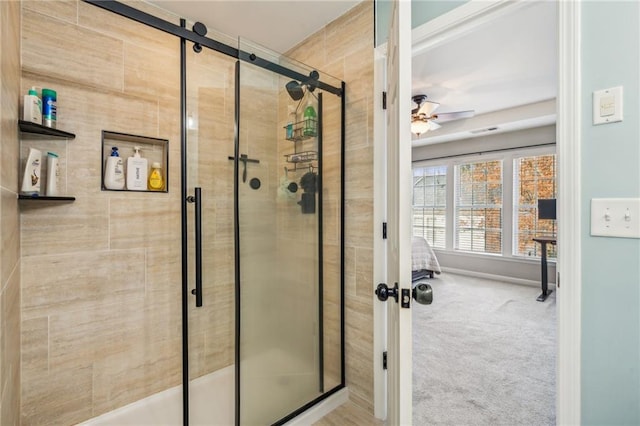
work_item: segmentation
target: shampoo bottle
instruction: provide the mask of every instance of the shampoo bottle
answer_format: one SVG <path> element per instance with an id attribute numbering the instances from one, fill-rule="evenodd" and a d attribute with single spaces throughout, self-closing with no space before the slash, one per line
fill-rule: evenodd
<path id="1" fill-rule="evenodd" d="M 147 190 L 147 183 L 148 163 L 147 159 L 141 157 L 139 152 L 141 147 L 135 145 L 134 150 L 134 155 L 127 159 L 127 190 Z"/>
<path id="2" fill-rule="evenodd" d="M 41 182 L 41 151 L 30 147 L 29 155 L 26 162 L 25 167 L 22 184 L 21 191 L 24 195 L 30 195 L 37 196 L 39 193 Z"/>
<path id="3" fill-rule="evenodd" d="M 24 97 L 23 116 L 23 120 L 31 122 L 38 124 L 42 124 L 42 100 L 38 97 L 36 88 L 32 87 Z"/>
<path id="4" fill-rule="evenodd" d="M 119 156 L 118 147 L 112 147 L 112 151 L 106 162 L 105 168 L 104 185 L 106 189 L 119 190 L 124 189 L 125 183 L 124 168 L 122 158 Z"/>
<path id="5" fill-rule="evenodd" d="M 53 152 L 47 152 L 47 171 L 46 192 L 46 196 L 58 196 L 59 194 L 58 190 L 59 168 L 59 164 L 58 155 Z"/>
<path id="6" fill-rule="evenodd" d="M 163 177 L 162 173 L 161 164 L 158 162 L 153 162 L 151 172 L 148 181 L 148 186 L 149 190 L 158 191 L 163 191 L 165 186 Z"/>
<path id="7" fill-rule="evenodd" d="M 316 119 L 317 115 L 312 103 L 311 96 L 307 105 L 304 111 L 303 116 L 304 123 L 303 132 L 303 136 L 316 136 Z"/>

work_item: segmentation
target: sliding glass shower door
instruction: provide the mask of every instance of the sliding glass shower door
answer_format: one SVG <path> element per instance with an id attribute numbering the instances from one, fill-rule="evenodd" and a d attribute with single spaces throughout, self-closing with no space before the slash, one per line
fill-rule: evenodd
<path id="1" fill-rule="evenodd" d="M 254 44 L 240 40 L 236 58 L 187 41 L 185 47 L 185 92 L 186 172 L 187 283 L 187 371 L 185 401 L 190 424 L 279 425 L 304 408 L 344 386 L 343 357 L 344 336 L 341 319 L 343 310 L 342 214 L 343 166 L 343 88 L 340 81 Z"/>
<path id="2" fill-rule="evenodd" d="M 186 46 L 186 152 L 188 263 L 188 388 L 188 404 L 189 423 L 193 425 L 229 425 L 235 422 L 235 406 L 234 389 L 235 323 L 234 228 L 233 224 L 234 198 L 233 170 L 236 59 L 187 41 Z"/>
<path id="3" fill-rule="evenodd" d="M 338 81 L 250 42 L 241 39 L 239 74 L 239 128 L 237 149 L 234 155 L 238 158 L 236 195 L 238 228 L 236 243 L 239 249 L 237 277 L 239 321 L 239 338 L 236 361 L 239 391 L 240 424 L 272 424 L 309 403 L 340 382 L 334 373 L 325 384 L 327 356 L 339 370 L 340 361 L 339 314 L 336 303 L 340 298 L 339 250 L 335 250 L 338 236 L 337 204 L 340 194 L 340 153 L 339 98 L 319 87 L 321 81 Z M 323 148 L 324 124 L 324 100 L 327 96 L 333 98 L 331 104 L 333 123 L 328 186 L 324 192 L 325 152 Z M 325 274 L 329 274 L 329 286 L 325 285 Z M 327 336 L 332 347 L 326 350 Z M 329 222 L 324 218 L 329 206 Z M 327 333 L 327 317 L 331 323 Z M 331 195 L 325 203 L 324 195 Z"/>
<path id="4" fill-rule="evenodd" d="M 320 326 L 319 297 L 319 263 L 317 191 L 318 159 L 310 157 L 306 163 L 287 163 L 286 158 L 297 150 L 317 153 L 317 136 L 298 142 L 286 140 L 288 110 L 298 104 L 289 98 L 285 89 L 287 79 L 269 70 L 248 62 L 240 62 L 239 176 L 238 197 L 239 231 L 240 336 L 239 351 L 240 419 L 243 424 L 272 424 L 320 394 L 319 355 Z M 278 63 L 282 58 L 273 57 L 257 46 L 241 42 L 241 51 Z M 317 111 L 317 99 L 310 95 L 309 100 Z M 309 182 L 304 190 L 300 183 L 303 177 Z M 313 132 L 318 128 L 314 121 Z"/>

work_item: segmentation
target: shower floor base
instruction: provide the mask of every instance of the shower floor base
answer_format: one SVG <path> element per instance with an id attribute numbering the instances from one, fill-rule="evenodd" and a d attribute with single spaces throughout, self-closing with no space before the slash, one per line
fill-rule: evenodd
<path id="1" fill-rule="evenodd" d="M 229 426 L 234 424 L 234 391 L 235 387 L 234 372 L 233 365 L 191 381 L 189 390 L 190 394 L 190 425 L 212 425 Z M 96 426 L 175 426 L 182 425 L 182 386 L 176 386 L 79 424 L 85 426 L 91 425 Z M 311 408 L 286 424 L 290 426 L 310 425 L 344 403 L 348 400 L 348 388 L 343 388 L 320 403 Z"/>
<path id="2" fill-rule="evenodd" d="M 234 424 L 234 366 L 232 365 L 191 381 L 189 389 L 190 403 L 190 425 L 222 425 L 226 426 Z M 105 426 L 140 426 L 144 425 L 173 426 L 182 425 L 182 385 L 155 394 L 133 403 L 89 420 L 80 425 Z"/>

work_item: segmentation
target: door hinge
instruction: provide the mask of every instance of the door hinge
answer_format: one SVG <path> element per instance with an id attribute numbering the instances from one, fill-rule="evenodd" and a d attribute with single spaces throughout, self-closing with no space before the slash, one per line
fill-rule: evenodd
<path id="1" fill-rule="evenodd" d="M 385 110 L 387 109 L 387 93 L 388 92 L 384 91 L 382 93 L 382 109 Z"/>
<path id="2" fill-rule="evenodd" d="M 382 237 L 383 239 L 387 239 L 387 224 L 388 223 L 384 222 L 382 224 Z"/>
<path id="3" fill-rule="evenodd" d="M 384 351 L 383 354 L 383 360 L 382 358 L 383 364 L 383 369 L 386 370 L 387 370 L 387 351 Z"/>

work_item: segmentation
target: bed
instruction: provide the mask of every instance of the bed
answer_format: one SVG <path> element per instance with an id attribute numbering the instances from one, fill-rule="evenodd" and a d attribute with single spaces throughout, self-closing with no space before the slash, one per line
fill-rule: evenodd
<path id="1" fill-rule="evenodd" d="M 433 279 L 434 273 L 439 274 L 441 273 L 441 269 L 434 251 L 425 239 L 421 237 L 413 236 L 412 239 L 412 282 L 428 277 Z"/>

